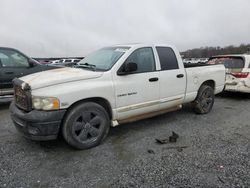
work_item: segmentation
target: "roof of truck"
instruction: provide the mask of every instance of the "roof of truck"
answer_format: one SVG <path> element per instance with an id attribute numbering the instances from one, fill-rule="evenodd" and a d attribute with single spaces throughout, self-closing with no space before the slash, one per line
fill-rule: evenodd
<path id="1" fill-rule="evenodd" d="M 159 46 L 174 47 L 171 45 L 164 44 L 160 44 L 146 43 L 126 43 L 128 44 L 124 43 L 126 44 L 117 44 L 112 46 L 125 47 L 125 46 L 128 47 L 137 47 L 152 46 Z"/>

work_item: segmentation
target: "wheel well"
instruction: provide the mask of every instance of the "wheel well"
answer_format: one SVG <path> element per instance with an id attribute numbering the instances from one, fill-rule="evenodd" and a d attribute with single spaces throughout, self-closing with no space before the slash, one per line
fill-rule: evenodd
<path id="1" fill-rule="evenodd" d="M 202 86 L 205 85 L 209 86 L 213 88 L 214 91 L 215 89 L 215 81 L 213 80 L 208 80 L 204 82 L 200 85 L 200 86 L 198 90 L 197 95 L 195 99 L 196 100 L 199 94 L 199 92 Z"/>
<path id="2" fill-rule="evenodd" d="M 86 102 L 93 102 L 98 104 L 102 106 L 107 112 L 111 120 L 112 118 L 112 111 L 110 103 L 105 99 L 100 97 L 92 97 L 94 98 L 89 98 L 78 101 L 72 104 L 68 109 L 68 110 L 72 108 L 81 103 Z"/>
<path id="3" fill-rule="evenodd" d="M 201 85 L 206 85 L 212 87 L 215 91 L 215 81 L 213 80 L 208 80 L 204 82 L 200 85 L 203 86 Z"/>

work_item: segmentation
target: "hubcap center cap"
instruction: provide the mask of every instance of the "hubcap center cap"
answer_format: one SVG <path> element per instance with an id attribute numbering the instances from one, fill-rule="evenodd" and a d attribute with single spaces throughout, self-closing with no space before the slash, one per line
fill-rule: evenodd
<path id="1" fill-rule="evenodd" d="M 89 129 L 91 127 L 90 123 L 87 122 L 84 126 L 85 129 Z"/>

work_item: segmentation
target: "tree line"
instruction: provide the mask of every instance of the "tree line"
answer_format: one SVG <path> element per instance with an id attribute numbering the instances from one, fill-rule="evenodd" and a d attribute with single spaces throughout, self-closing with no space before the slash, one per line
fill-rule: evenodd
<path id="1" fill-rule="evenodd" d="M 218 55 L 233 54 L 239 54 L 250 53 L 250 44 L 242 44 L 238 46 L 229 45 L 231 46 L 221 47 L 204 47 L 192 49 L 188 50 L 184 52 L 181 52 L 181 55 L 185 58 L 208 58 L 212 56 Z"/>

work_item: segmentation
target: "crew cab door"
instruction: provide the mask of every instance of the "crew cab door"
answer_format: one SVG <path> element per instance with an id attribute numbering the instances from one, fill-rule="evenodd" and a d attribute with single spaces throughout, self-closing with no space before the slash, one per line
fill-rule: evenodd
<path id="1" fill-rule="evenodd" d="M 182 104 L 185 96 L 186 84 L 186 75 L 185 70 L 182 64 L 178 63 L 178 62 L 177 58 L 173 49 L 169 47 L 165 47 L 157 46 L 156 49 L 159 59 L 161 67 L 160 76 L 160 109 L 163 109 L 173 107 Z"/>
<path id="2" fill-rule="evenodd" d="M 16 77 L 20 77 L 27 74 L 28 69 L 30 65 L 27 57 L 26 57 L 17 51 L 16 51 L 13 49 L 2 48 L 1 50 L 0 48 L 0 89 L 7 88 L 11 88 L 12 86 L 12 80 Z"/>
<path id="3" fill-rule="evenodd" d="M 118 71 L 118 74 L 113 75 L 113 80 L 115 89 L 116 99 L 117 119 L 121 120 L 158 110 L 159 104 L 159 72 L 155 72 L 156 68 L 155 59 L 152 47 L 143 47 L 135 50 L 126 60 L 123 64 Z M 137 70 L 133 72 L 123 75 L 119 75 L 123 70 L 124 66 L 128 63 L 137 63 Z"/>

